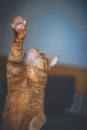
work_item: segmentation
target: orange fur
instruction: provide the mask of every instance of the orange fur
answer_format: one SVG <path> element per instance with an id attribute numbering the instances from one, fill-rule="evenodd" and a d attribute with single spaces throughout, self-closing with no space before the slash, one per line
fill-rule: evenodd
<path id="1" fill-rule="evenodd" d="M 12 25 L 11 23 L 11 28 L 13 29 L 14 33 L 14 38 L 13 43 L 8 59 L 7 70 L 8 88 L 8 92 L 6 100 L 6 105 L 3 120 L 2 130 L 38 130 L 43 126 L 46 121 L 46 118 L 44 112 L 44 93 L 46 85 L 47 77 L 50 66 L 50 64 L 53 60 L 53 58 L 50 60 L 42 53 L 34 48 L 27 51 L 26 52 L 24 56 L 23 51 L 23 42 L 25 37 L 26 31 L 26 22 L 22 17 L 18 16 L 16 18 L 15 17 Z M 57 59 L 57 56 L 54 58 Z M 54 65 L 56 63 L 55 61 Z"/>

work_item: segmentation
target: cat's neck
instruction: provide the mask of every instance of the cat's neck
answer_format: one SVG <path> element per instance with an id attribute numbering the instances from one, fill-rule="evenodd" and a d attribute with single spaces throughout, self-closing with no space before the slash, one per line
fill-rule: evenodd
<path id="1" fill-rule="evenodd" d="M 45 89 L 47 80 L 47 78 L 43 78 L 45 79 L 36 79 L 38 80 L 33 79 L 29 79 L 29 86 L 31 89 L 33 91 L 37 93 L 43 93 Z"/>
<path id="2" fill-rule="evenodd" d="M 29 88 L 31 88 L 34 93 L 36 91 L 38 93 L 43 93 L 45 89 L 47 80 L 48 73 L 45 71 L 32 66 L 30 66 L 26 67 L 27 72 L 26 70 L 27 74 L 29 84 L 28 82 L 29 86 Z M 35 90 L 35 91 L 34 92 L 34 90 Z"/>
<path id="3" fill-rule="evenodd" d="M 46 85 L 46 81 L 44 80 L 42 81 L 38 81 L 30 80 L 29 83 L 30 88 L 32 93 L 32 97 L 33 95 L 34 99 L 37 99 L 44 100 L 44 96 Z"/>

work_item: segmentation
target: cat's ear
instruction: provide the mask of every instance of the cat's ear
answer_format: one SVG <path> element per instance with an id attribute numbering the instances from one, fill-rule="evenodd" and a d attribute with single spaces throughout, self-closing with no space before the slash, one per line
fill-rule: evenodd
<path id="1" fill-rule="evenodd" d="M 52 67 L 57 64 L 58 60 L 58 56 L 56 55 L 49 57 L 48 60 L 49 66 Z"/>

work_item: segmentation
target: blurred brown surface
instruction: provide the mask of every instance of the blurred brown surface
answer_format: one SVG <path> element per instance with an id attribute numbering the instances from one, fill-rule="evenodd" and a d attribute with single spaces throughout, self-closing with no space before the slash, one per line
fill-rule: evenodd
<path id="1" fill-rule="evenodd" d="M 78 67 L 74 66 L 62 65 L 58 65 L 54 67 L 53 66 L 51 73 L 49 74 L 56 75 L 67 75 L 74 76 L 76 79 L 76 91 L 85 92 L 87 92 L 87 68 Z"/>

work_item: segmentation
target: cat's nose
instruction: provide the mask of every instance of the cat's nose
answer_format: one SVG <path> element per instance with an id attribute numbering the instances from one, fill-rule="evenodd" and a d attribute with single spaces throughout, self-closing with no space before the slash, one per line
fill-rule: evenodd
<path id="1" fill-rule="evenodd" d="M 34 48 L 32 48 L 28 50 L 27 49 L 26 54 L 32 53 L 35 53 L 36 55 L 37 50 Z"/>
<path id="2" fill-rule="evenodd" d="M 30 51 L 36 51 L 36 49 L 35 48 L 31 48 Z"/>
<path id="3" fill-rule="evenodd" d="M 31 52 L 36 52 L 36 49 L 34 48 L 32 48 L 28 51 Z"/>

